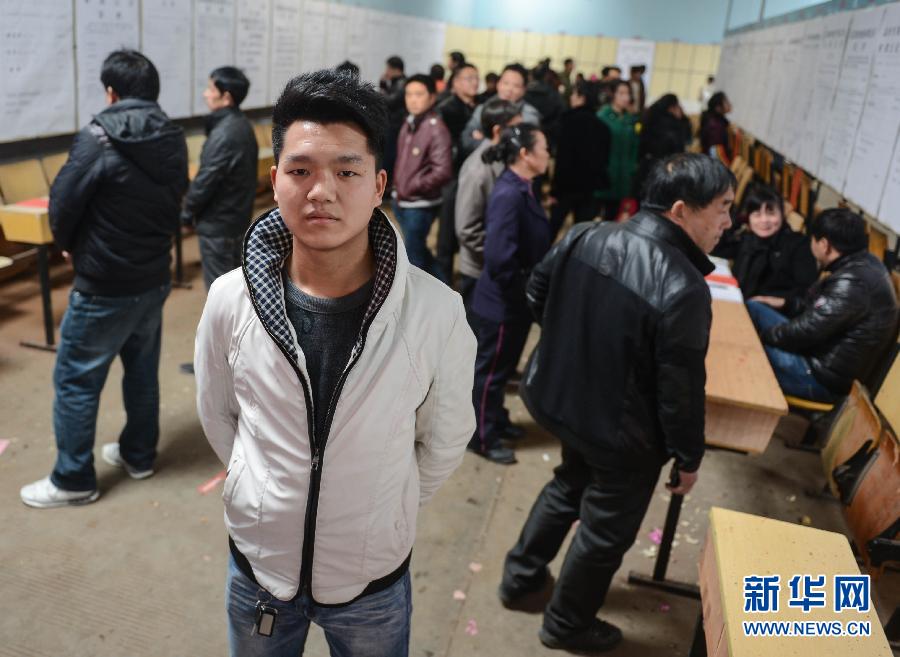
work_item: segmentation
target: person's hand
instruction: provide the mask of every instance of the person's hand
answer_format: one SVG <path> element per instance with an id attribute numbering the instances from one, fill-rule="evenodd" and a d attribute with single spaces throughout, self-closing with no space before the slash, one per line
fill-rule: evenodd
<path id="1" fill-rule="evenodd" d="M 481 130 L 476 129 L 472 131 L 472 136 L 474 140 L 478 141 L 483 140 L 484 136 Z"/>
<path id="2" fill-rule="evenodd" d="M 68 251 L 64 250 L 60 252 L 62 256 L 67 263 L 71 263 L 71 253 Z"/>
<path id="3" fill-rule="evenodd" d="M 558 199 L 557 198 L 553 196 L 548 196 L 547 201 L 548 205 L 552 206 L 557 204 L 558 203 Z"/>
<path id="4" fill-rule="evenodd" d="M 780 309 L 784 307 L 786 302 L 784 298 L 760 295 L 758 296 L 751 297 L 750 301 L 756 301 L 764 304 L 776 309 Z"/>
<path id="5" fill-rule="evenodd" d="M 670 483 L 666 483 L 666 488 L 673 494 L 684 495 L 688 494 L 696 483 L 699 476 L 699 471 L 691 472 L 684 472 L 678 471 L 678 485 L 673 487 Z M 673 466 L 674 468 L 678 466 Z"/>

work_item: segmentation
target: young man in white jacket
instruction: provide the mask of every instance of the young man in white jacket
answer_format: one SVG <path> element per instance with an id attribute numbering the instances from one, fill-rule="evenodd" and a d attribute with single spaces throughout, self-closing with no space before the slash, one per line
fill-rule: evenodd
<path id="1" fill-rule="evenodd" d="M 211 288 L 197 334 L 195 357 L 199 415 L 209 442 L 228 469 L 223 496 L 232 557 L 226 586 L 231 655 L 294 656 L 302 652 L 310 621 L 322 626 L 333 655 L 370 657 L 408 655 L 411 602 L 409 564 L 419 506 L 429 499 L 459 464 L 475 426 L 471 397 L 475 347 L 459 295 L 408 262 L 400 237 L 380 208 L 387 177 L 381 166 L 388 117 L 384 99 L 368 84 L 336 71 L 320 71 L 293 78 L 274 107 L 272 182 L 278 207 L 255 220 L 244 240 L 243 267 L 218 278 Z"/>

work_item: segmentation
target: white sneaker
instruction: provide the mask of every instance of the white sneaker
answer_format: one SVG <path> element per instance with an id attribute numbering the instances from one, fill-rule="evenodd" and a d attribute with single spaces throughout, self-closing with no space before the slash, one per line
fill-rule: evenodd
<path id="1" fill-rule="evenodd" d="M 61 489 L 54 485 L 49 476 L 23 487 L 20 491 L 20 496 L 23 503 L 33 508 L 49 508 L 73 505 L 82 505 L 91 503 L 99 499 L 99 490 L 85 491 L 70 491 Z"/>
<path id="2" fill-rule="evenodd" d="M 115 442 L 103 444 L 101 452 L 103 460 L 107 463 L 113 466 L 124 468 L 131 478 L 139 480 L 148 478 L 154 474 L 154 469 L 141 470 L 137 470 L 129 464 L 121 457 L 120 452 L 119 444 Z"/>

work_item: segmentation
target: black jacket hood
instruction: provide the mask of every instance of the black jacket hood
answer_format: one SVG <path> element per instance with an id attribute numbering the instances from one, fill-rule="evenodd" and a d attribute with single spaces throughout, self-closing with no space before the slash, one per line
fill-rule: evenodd
<path id="1" fill-rule="evenodd" d="M 94 122 L 101 126 L 118 152 L 131 162 L 156 183 L 166 185 L 181 179 L 187 180 L 186 159 L 186 147 L 182 128 L 173 123 L 156 102 L 131 98 L 116 102 L 94 116 Z"/>

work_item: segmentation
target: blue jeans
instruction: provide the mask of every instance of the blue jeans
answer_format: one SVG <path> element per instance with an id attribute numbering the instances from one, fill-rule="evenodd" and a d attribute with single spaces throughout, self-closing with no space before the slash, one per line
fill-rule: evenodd
<path id="1" fill-rule="evenodd" d="M 784 394 L 810 400 L 830 403 L 835 400 L 835 396 L 815 379 L 808 361 L 805 357 L 767 345 L 763 345 L 777 380 Z M 757 301 L 749 300 L 746 305 L 757 332 L 761 335 L 771 327 L 788 322 L 788 318 L 770 306 Z"/>
<path id="2" fill-rule="evenodd" d="M 323 628 L 332 657 L 407 657 L 410 634 L 411 600 L 411 586 L 409 572 L 387 589 L 364 597 L 346 606 L 318 606 L 305 594 L 289 602 L 277 600 L 245 576 L 230 557 L 226 589 L 226 608 L 228 616 L 230 657 L 297 657 L 302 654 L 311 621 Z M 255 620 L 255 608 L 259 600 L 274 608 L 278 613 L 271 636 L 266 637 L 251 633 Z"/>
<path id="3" fill-rule="evenodd" d="M 402 208 L 395 201 L 393 205 L 394 214 L 401 228 L 408 258 L 410 263 L 431 274 L 446 284 L 449 280 L 449 273 L 443 271 L 437 264 L 435 257 L 425 244 L 434 221 L 440 210 L 440 206 L 421 208 Z"/>
<path id="4" fill-rule="evenodd" d="M 112 297 L 87 295 L 72 289 L 60 332 L 60 341 L 54 371 L 55 396 L 53 418 L 58 454 L 51 480 L 59 488 L 72 491 L 94 490 L 98 486 L 92 461 L 99 399 L 113 359 L 119 354 L 124 368 L 122 391 L 127 420 L 119 438 L 120 456 L 137 470 L 151 469 L 155 458 L 159 432 L 159 395 L 158 372 L 160 353 L 162 307 L 171 287 L 167 284 L 134 296 Z"/>

